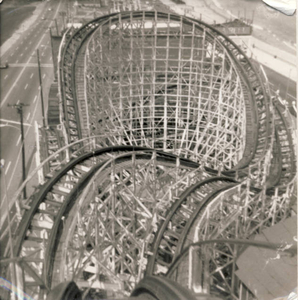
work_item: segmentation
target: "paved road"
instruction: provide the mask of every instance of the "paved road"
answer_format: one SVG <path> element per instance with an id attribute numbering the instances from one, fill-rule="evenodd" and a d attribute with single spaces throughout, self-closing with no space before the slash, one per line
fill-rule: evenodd
<path id="1" fill-rule="evenodd" d="M 21 158 L 21 146 L 20 125 L 18 124 L 20 117 L 15 109 L 7 106 L 15 104 L 22 103 L 29 106 L 24 106 L 24 122 L 27 124 L 24 126 L 26 154 L 26 164 L 27 170 L 33 162 L 34 163 L 35 144 L 34 123 L 35 119 L 40 124 L 42 124 L 40 96 L 36 49 L 39 49 L 41 65 L 41 71 L 44 88 L 44 98 L 46 99 L 50 84 L 53 78 L 52 54 L 48 27 L 53 25 L 53 20 L 58 14 L 62 0 L 51 0 L 45 7 L 43 13 L 38 17 L 36 21 L 10 49 L 1 58 L 2 62 L 7 60 L 10 65 L 9 69 L 3 69 L 0 71 L 1 93 L 1 102 L 0 106 L 1 110 L 0 134 L 1 138 L 0 149 L 0 153 L 1 159 L 5 159 L 5 165 L 1 173 L 1 205 L 0 210 L 2 210 L 5 202 L 6 196 L 10 199 L 18 187 L 22 179 Z M 48 104 L 45 101 L 45 109 Z"/>

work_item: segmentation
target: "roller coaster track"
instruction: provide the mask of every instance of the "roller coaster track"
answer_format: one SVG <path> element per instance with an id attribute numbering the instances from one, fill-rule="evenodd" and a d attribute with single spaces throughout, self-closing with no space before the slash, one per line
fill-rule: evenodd
<path id="1" fill-rule="evenodd" d="M 61 55 L 59 66 L 59 88 L 63 102 L 63 117 L 65 121 L 65 125 L 68 138 L 68 142 L 71 143 L 82 138 L 81 129 L 78 106 L 76 95 L 74 71 L 74 63 L 76 59 L 76 56 L 84 39 L 88 37 L 96 28 L 99 24 L 99 22 L 107 19 L 107 17 L 103 17 L 96 20 L 92 21 L 86 24 L 80 29 L 75 31 L 73 35 L 66 40 Z M 80 144 L 75 146 L 76 148 L 80 147 Z M 75 151 L 76 149 L 71 150 Z"/>
<path id="2" fill-rule="evenodd" d="M 270 146 L 271 133 L 273 129 L 273 124 L 270 125 L 270 120 L 272 116 L 270 112 L 270 103 L 268 91 L 266 89 L 259 73 L 255 68 L 252 63 L 240 48 L 230 39 L 216 29 L 207 24 L 204 24 L 212 33 L 215 36 L 227 47 L 239 63 L 240 72 L 245 74 L 247 77 L 249 82 L 250 90 L 254 96 L 256 112 L 257 116 L 256 119 L 259 124 L 257 131 L 257 145 L 253 152 L 253 158 L 246 159 L 238 164 L 236 168 L 240 168 L 248 164 L 252 165 L 260 160 L 264 157 L 264 154 Z M 252 131 L 256 130 L 251 123 L 255 121 L 252 119 L 252 111 L 250 111 L 251 115 L 248 118 L 248 127 L 252 126 Z M 251 140 L 247 140 L 249 144 L 253 144 Z M 191 20 L 195 21 L 197 20 L 193 19 Z"/>
<path id="3" fill-rule="evenodd" d="M 65 68 L 64 70 L 63 66 L 67 66 L 71 64 L 74 65 L 75 56 L 73 53 L 73 59 L 71 60 L 72 55 L 66 55 L 67 53 L 71 53 L 72 51 L 71 47 L 73 43 L 79 44 L 83 37 L 88 37 L 93 31 L 94 33 L 94 28 L 99 26 L 103 22 L 107 19 L 105 18 L 100 18 L 89 23 L 81 29 L 76 32 L 71 40 L 72 42 L 67 43 L 62 54 L 61 65 L 60 72 L 62 73 L 61 78 L 68 78 L 68 82 L 65 89 L 70 85 L 74 88 L 71 89 L 72 92 L 71 99 L 75 99 L 76 96 L 75 91 L 74 77 L 71 72 L 69 68 Z M 80 138 L 81 136 L 80 130 L 78 130 L 76 139 Z M 78 111 L 76 115 L 77 120 L 76 123 L 80 123 L 78 119 L 80 115 Z M 81 47 L 82 43 L 77 47 L 75 52 L 77 53 L 79 48 Z M 76 107 L 72 106 L 71 111 L 75 111 Z M 61 93 L 62 95 L 70 91 L 69 90 Z M 66 127 L 70 127 L 74 124 L 72 123 Z M 127 18 L 129 18 L 131 14 L 127 14 Z M 71 101 L 66 103 L 72 105 Z M 68 124 L 66 117 L 66 125 Z M 153 13 L 148 12 L 149 15 Z M 60 87 L 64 89 L 63 85 Z M 78 101 L 74 101 L 75 104 Z M 66 107 L 64 111 L 67 111 Z M 67 98 L 62 97 L 66 100 Z M 64 63 L 62 62 L 67 61 Z M 73 65 L 72 70 L 73 72 Z"/>
<path id="4" fill-rule="evenodd" d="M 169 210 L 168 217 L 161 225 L 152 244 L 153 246 L 152 254 L 147 265 L 146 272 L 148 276 L 166 274 L 172 266 L 173 262 L 180 257 L 186 248 L 193 242 L 197 242 L 208 241 L 214 239 L 222 239 L 228 241 L 233 238 L 250 239 L 263 230 L 291 216 L 290 210 L 289 199 L 287 196 L 279 197 L 264 196 L 263 191 L 259 191 L 249 187 L 249 185 L 241 183 L 220 188 L 207 194 L 203 201 L 192 210 L 188 210 L 183 220 L 179 219 L 180 205 L 183 199 L 191 198 L 195 191 L 195 185 L 188 189 L 193 191 L 180 198 Z M 255 299 L 255 297 L 241 298 L 240 293 L 246 291 L 247 296 L 252 294 L 241 282 L 235 273 L 235 269 L 231 270 L 227 265 L 223 265 L 229 269 L 229 276 L 223 274 L 219 271 L 219 278 L 216 282 L 212 281 L 212 286 L 222 286 L 216 291 L 226 296 L 233 297 L 237 299 Z M 187 288 L 190 268 L 182 265 L 177 274 L 185 274 L 188 276 L 187 280 L 179 283 Z M 227 284 L 230 275 L 237 284 L 231 288 L 231 284 Z M 229 257 L 229 248 L 221 249 L 221 253 L 225 253 L 226 257 Z M 195 265 L 200 270 L 208 266 L 207 262 L 203 268 L 201 261 L 201 265 Z M 205 275 L 203 276 L 205 281 L 210 280 L 205 269 Z M 222 270 L 215 267 L 213 270 Z M 189 207 L 185 205 L 184 211 Z"/>
<path id="5" fill-rule="evenodd" d="M 213 177 L 204 180 L 193 185 L 185 191 L 173 205 L 167 213 L 166 218 L 159 228 L 159 230 L 153 242 L 154 247 L 151 258 L 148 263 L 146 270 L 147 274 L 152 274 L 162 272 L 162 270 L 167 271 L 168 268 L 174 260 L 175 252 L 180 253 L 182 247 L 185 243 L 185 239 L 187 235 L 189 228 L 194 220 L 193 216 L 196 216 L 196 211 L 204 206 L 205 202 L 219 194 L 223 191 L 237 184 L 235 181 L 226 177 Z"/>
<path id="6" fill-rule="evenodd" d="M 291 209 L 289 199 L 292 192 L 296 173 L 295 146 L 293 142 L 293 133 L 286 116 L 287 110 L 270 94 L 259 73 L 239 47 L 217 30 L 200 21 L 166 13 L 136 11 L 110 15 L 95 19 L 65 38 L 59 62 L 59 88 L 63 105 L 63 119 L 69 145 L 66 149 L 72 155 L 70 160 L 62 163 L 47 176 L 48 181 L 33 192 L 30 198 L 23 202 L 18 200 L 19 194 L 13 199 L 12 212 L 18 211 L 17 217 L 1 228 L 1 243 L 7 244 L 1 264 L 4 271 L 26 292 L 42 300 L 56 284 L 70 278 L 75 280 L 86 296 L 90 289 L 85 281 L 99 283 L 116 296 L 128 296 L 145 271 L 146 275 L 165 274 L 175 266 L 175 262 L 193 242 L 202 242 L 212 239 L 249 238 L 288 217 Z M 183 158 L 169 153 L 171 149 L 153 149 L 137 146 L 118 146 L 126 141 L 118 138 L 123 132 L 108 132 L 93 143 L 86 145 L 91 139 L 83 132 L 86 120 L 79 104 L 83 96 L 79 94 L 82 88 L 82 70 L 83 56 L 91 41 L 103 26 L 111 27 L 120 20 L 124 22 L 159 20 L 163 22 L 177 22 L 202 31 L 207 41 L 215 40 L 226 52 L 237 74 L 244 103 L 244 111 L 246 123 L 245 144 L 241 159 L 231 168 L 212 168 L 199 157 Z M 241 283 L 232 291 L 224 291 L 238 299 L 240 286 L 250 293 Z M 174 84 L 159 92 L 176 93 L 179 87 Z M 164 73 L 156 77 L 156 83 L 163 81 Z M 9 265 L 13 260 L 15 269 L 8 271 Z M 184 287 L 189 278 L 181 280 Z M 185 264 L 182 274 L 190 267 Z M 14 238 L 9 237 L 10 227 Z M 49 160 L 57 158 L 54 153 Z M 100 227 L 95 221 L 100 218 Z M 190 79 L 183 84 L 191 84 Z M 233 272 L 230 277 L 236 278 Z"/>
<path id="7" fill-rule="evenodd" d="M 66 217 L 75 201 L 92 177 L 99 172 L 99 177 L 102 181 L 106 180 L 108 173 L 103 170 L 117 166 L 115 167 L 121 171 L 126 170 L 127 161 L 134 173 L 138 171 L 139 176 L 143 172 L 145 181 L 146 173 L 144 170 L 138 170 L 136 166 L 148 162 L 153 163 L 153 169 L 161 167 L 158 176 L 160 181 L 173 179 L 179 182 L 179 177 L 185 175 L 184 169 L 194 169 L 198 168 L 198 164 L 188 160 L 179 158 L 172 155 L 140 147 L 122 146 L 101 149 L 84 155 L 72 160 L 62 168 L 50 179 L 41 187 L 28 204 L 28 209 L 24 213 L 23 217 L 18 227 L 18 237 L 13 245 L 15 257 L 23 257 L 18 261 L 23 270 L 23 276 L 27 281 L 23 282 L 23 290 L 32 295 L 37 295 L 42 298 L 43 294 L 47 292 L 51 285 L 53 267 L 53 263 L 58 244 L 60 240 L 59 235 L 63 226 L 62 218 Z M 154 211 L 158 202 L 154 202 L 155 205 L 147 208 Z M 179 188 L 183 190 L 185 183 L 181 182 Z M 157 198 L 163 198 L 164 194 L 159 194 Z M 160 192 L 163 187 L 162 184 L 159 188 Z M 166 171 L 167 168 L 172 169 L 172 171 Z M 149 183 L 146 179 L 147 184 L 145 190 Z M 146 208 L 145 212 L 150 213 Z M 126 154 L 119 155 L 121 152 Z"/>
<path id="8" fill-rule="evenodd" d="M 215 177 L 202 182 L 197 185 L 191 186 L 168 211 L 166 220 L 160 226 L 155 239 L 152 243 L 153 246 L 152 255 L 148 263 L 146 271 L 148 275 L 159 274 L 165 274 L 169 266 L 188 244 L 196 240 L 206 240 L 214 238 L 219 235 L 223 238 L 227 238 L 239 236 L 242 238 L 249 238 L 265 228 L 273 225 L 290 216 L 290 207 L 289 203 L 284 203 L 290 199 L 285 196 L 279 198 L 266 195 L 266 191 L 257 189 L 250 187 L 248 182 L 231 184 L 231 182 L 225 182 L 226 178 L 217 178 Z M 187 206 L 187 200 L 193 198 L 194 194 L 198 200 L 197 206 L 192 203 Z M 201 195 L 201 200 L 197 195 Z M 261 208 L 258 203 L 262 203 Z M 209 229 L 205 233 L 205 228 Z M 184 216 L 183 220 L 180 216 Z M 203 193 L 201 190 L 203 186 Z"/>
<path id="9" fill-rule="evenodd" d="M 288 124 L 285 107 L 280 104 L 276 96 L 273 101 L 275 116 L 275 128 L 277 148 L 278 153 L 276 155 L 280 160 L 279 167 L 280 165 L 279 179 L 275 186 L 279 187 L 280 191 L 284 191 L 289 183 L 295 178 L 296 172 L 297 164 L 296 166 L 295 146 L 293 142 L 293 135 L 292 124 Z"/>
<path id="10" fill-rule="evenodd" d="M 199 30 L 204 32 L 203 37 L 204 41 L 212 43 L 215 39 L 210 32 L 205 30 L 203 26 L 199 27 L 200 24 L 198 25 L 186 19 L 185 20 L 178 16 L 159 13 L 155 14 L 154 12 L 135 12 L 128 15 L 123 15 L 121 18 L 121 22 L 127 22 L 125 21 L 131 22 L 134 18 L 142 20 L 151 19 L 156 19 L 161 21 L 174 22 L 193 25 L 197 30 L 197 26 Z M 247 142 L 247 150 L 252 144 L 252 139 L 253 141 L 252 134 L 253 130 L 251 128 L 255 127 L 254 122 L 255 120 L 252 107 L 252 101 L 251 97 L 252 93 L 243 91 L 244 100 L 246 104 L 249 108 L 246 112 L 249 116 L 247 119 L 248 124 L 246 134 L 250 138 L 250 142 Z M 118 22 L 118 17 L 114 17 L 109 20 L 110 26 L 116 26 L 114 24 Z M 249 88 L 249 84 L 245 78 L 243 78 L 242 82 L 244 90 Z M 158 79 L 162 79 L 161 76 L 165 76 L 165 74 L 157 73 L 156 77 L 159 76 L 156 80 L 158 83 Z M 175 85 L 172 85 L 170 88 L 175 90 Z M 178 72 L 174 67 L 173 69 L 173 73 Z M 187 79 L 183 78 L 183 80 L 188 84 Z M 163 72 L 161 71 L 157 71 L 158 66 L 156 66 L 156 72 Z M 229 51 L 229 49 L 225 48 L 226 51 L 231 54 Z M 168 70 L 163 71 L 167 72 L 167 76 L 169 76 Z M 242 77 L 241 73 L 236 75 Z M 230 59 L 233 60 L 233 56 L 231 55 Z M 96 35 L 96 31 L 93 35 L 94 36 Z M 236 61 L 232 63 L 238 63 Z M 245 152 L 244 156 L 247 156 Z M 250 121 L 253 120 L 253 122 Z"/>
<path id="11" fill-rule="evenodd" d="M 247 203 L 250 203 L 250 214 L 253 216 L 261 216 L 257 222 L 257 218 L 252 222 L 248 217 L 245 224 L 241 224 L 241 229 L 245 228 L 245 232 L 232 233 L 234 237 L 239 235 L 243 238 L 248 238 L 262 228 L 269 227 L 285 218 L 289 216 L 290 205 L 284 203 L 286 196 L 278 199 L 278 195 L 290 194 L 289 189 L 293 188 L 293 183 L 296 173 L 296 166 L 295 151 L 291 134 L 282 111 L 286 110 L 275 100 L 273 101 L 275 112 L 275 127 L 276 137 L 275 152 L 272 160 L 276 166 L 275 172 L 270 176 L 275 180 L 268 179 L 268 188 L 262 190 L 251 187 L 250 182 L 237 183 L 225 182 L 228 178 L 222 177 L 216 177 L 210 178 L 192 186 L 182 194 L 177 202 L 169 209 L 166 220 L 160 226 L 152 245 L 154 245 L 151 258 L 149 260 L 146 271 L 148 275 L 166 273 L 168 268 L 176 257 L 180 255 L 184 247 L 197 238 L 194 233 L 195 223 L 203 222 L 202 219 L 205 218 L 205 222 L 212 223 L 213 214 L 217 224 L 225 224 L 228 229 L 225 238 L 232 235 L 229 226 L 241 215 L 247 216 Z M 237 207 L 242 207 L 235 212 L 233 208 L 229 213 L 225 212 L 224 219 L 219 219 L 219 213 L 215 206 L 228 208 L 230 204 L 235 205 L 235 196 L 242 204 L 238 202 Z M 258 211 L 257 207 L 261 200 L 264 204 L 261 210 L 271 212 L 266 216 Z M 212 230 L 208 235 L 203 237 L 203 240 L 214 238 Z M 194 206 L 194 202 L 187 203 L 187 199 L 192 199 L 193 195 L 196 195 L 195 202 L 198 201 Z M 230 187 L 231 191 L 224 192 Z M 211 208 L 205 209 L 210 204 Z M 278 209 L 272 213 L 272 209 Z M 276 197 L 271 198 L 272 194 Z M 181 211 L 187 211 L 182 214 Z M 204 211 L 205 215 L 201 216 Z M 267 221 L 272 218 L 271 222 Z"/>
<path id="12" fill-rule="evenodd" d="M 247 90 L 244 94 L 246 110 L 246 132 L 246 147 L 241 161 L 231 170 L 229 175 L 245 177 L 248 172 L 258 172 L 260 169 L 260 161 L 264 161 L 264 158 L 272 145 L 273 131 L 272 113 L 269 108 L 270 104 L 266 90 L 258 72 L 240 48 L 228 38 L 218 31 L 205 23 L 185 18 L 184 22 L 193 22 L 203 30 L 206 30 L 210 36 L 217 39 L 223 44 L 234 60 L 239 70 L 239 76 L 245 75 L 241 80 Z M 64 109 L 66 129 L 70 142 L 82 138 L 81 128 L 74 128 L 75 124 L 80 124 L 80 113 L 77 106 L 78 100 L 76 96 L 76 85 L 74 73 L 77 54 L 83 45 L 99 26 L 107 21 L 112 22 L 113 19 L 118 20 L 117 13 L 108 17 L 102 17 L 88 23 L 80 29 L 75 32 L 64 48 L 61 58 L 60 76 L 65 79 L 59 82 L 66 82 L 65 86 L 60 84 L 61 89 L 64 101 Z M 156 18 L 157 16 L 161 19 L 175 21 L 181 21 L 181 17 L 162 13 L 158 13 L 156 17 L 155 12 L 145 12 L 147 18 Z M 133 12 L 133 18 L 137 18 L 144 17 L 144 12 Z M 123 13 L 123 20 L 132 18 L 131 13 Z M 246 167 L 246 171 L 239 171 Z M 248 165 L 251 170 L 247 171 Z M 258 123 L 258 128 L 255 127 Z"/>
<path id="13" fill-rule="evenodd" d="M 94 160 L 94 157 L 101 158 L 96 162 L 108 159 L 106 153 L 121 151 L 139 150 L 143 148 L 125 146 L 117 148 L 110 148 L 101 150 L 87 154 L 72 161 L 55 175 L 40 190 L 35 199 L 34 204 L 31 204 L 31 210 L 25 213 L 20 226 L 23 230 L 23 234 L 18 234 L 19 238 L 15 245 L 15 249 L 21 249 L 17 256 L 23 251 L 22 256 L 27 258 L 22 259 L 22 264 L 25 273 L 33 274 L 34 267 L 30 266 L 38 261 L 43 264 L 43 274 L 47 274 L 47 285 L 35 275 L 36 284 L 39 284 L 39 288 L 43 290 L 44 286 L 50 286 L 53 263 L 51 260 L 44 260 L 28 254 L 33 248 L 32 243 L 37 243 L 37 249 L 41 248 L 46 250 L 46 255 L 41 255 L 40 251 L 35 251 L 39 256 L 52 257 L 49 253 L 54 253 L 57 246 L 53 245 L 59 241 L 57 230 L 61 221 L 61 217 L 66 215 L 64 210 L 68 205 L 63 203 L 67 203 L 80 190 L 84 188 L 86 184 L 95 173 L 96 169 L 94 169 L 86 175 L 92 164 L 87 162 L 88 160 Z M 166 216 L 166 220 L 161 224 L 157 239 L 152 243 L 155 247 L 153 257 L 157 257 L 155 264 L 168 267 L 176 256 L 172 249 L 176 249 L 178 254 L 187 243 L 185 241 L 191 242 L 193 238 L 187 238 L 188 233 L 193 222 L 198 219 L 198 215 L 202 212 L 208 203 L 219 195 L 224 191 L 238 184 L 232 178 L 222 177 L 215 177 L 213 178 L 203 179 L 184 191 L 168 212 L 159 214 Z M 289 135 L 285 135 L 282 129 L 286 128 L 284 122 L 279 123 L 281 135 L 289 138 Z M 40 237 L 43 230 L 47 232 L 48 239 Z M 37 221 L 41 218 L 51 220 L 50 222 L 41 222 Z M 285 169 L 284 173 L 288 180 L 289 174 L 294 175 Z M 148 272 L 152 271 L 152 263 L 150 262 L 147 268 Z M 169 160 L 173 162 L 173 156 L 165 155 Z M 198 165 L 190 162 L 187 162 L 194 167 L 198 167 Z M 161 248 L 156 248 L 157 244 L 162 245 Z M 35 270 L 35 274 L 40 274 L 40 271 Z M 84 176 L 84 181 L 78 181 Z M 258 203 L 255 199 L 252 203 Z M 282 113 L 279 118 L 282 120 Z M 30 287 L 30 282 L 26 284 Z M 261 193 L 257 193 L 259 197 Z M 185 163 L 182 159 L 182 164 Z M 102 165 L 100 164 L 97 169 Z"/>

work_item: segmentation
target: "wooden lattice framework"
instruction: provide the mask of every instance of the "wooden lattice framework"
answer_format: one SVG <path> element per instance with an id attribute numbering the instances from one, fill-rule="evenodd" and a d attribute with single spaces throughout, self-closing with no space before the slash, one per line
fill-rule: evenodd
<path id="1" fill-rule="evenodd" d="M 88 29 L 97 27 L 87 44 L 85 63 L 85 89 L 92 135 L 101 134 L 93 139 L 80 140 L 68 149 L 78 145 L 78 151 L 66 166 L 60 165 L 57 172 L 50 174 L 49 180 L 27 199 L 23 202 L 19 194 L 12 199 L 12 212 L 18 211 L 1 234 L 1 242 L 11 234 L 1 266 L 11 270 L 10 279 L 19 289 L 44 300 L 47 293 L 56 283 L 73 278 L 85 293 L 103 288 L 118 295 L 127 295 L 142 276 L 148 259 L 153 252 L 161 254 L 155 266 L 167 269 L 177 254 L 191 242 L 213 239 L 249 238 L 266 227 L 271 226 L 284 219 L 291 213 L 290 199 L 296 174 L 292 140 L 294 136 L 286 119 L 286 109 L 274 105 L 275 137 L 273 119 L 268 130 L 266 123 L 273 111 L 272 105 L 268 113 L 269 102 L 262 102 L 266 97 L 254 86 L 255 99 L 247 85 L 247 78 L 237 61 L 247 64 L 247 58 L 232 51 L 233 45 L 223 37 L 218 38 L 205 26 L 184 17 L 154 12 L 130 12 L 104 17 L 99 24 L 96 20 L 77 32 L 78 40 L 88 35 Z M 243 286 L 237 279 L 234 261 L 229 259 L 228 265 L 217 260 L 213 278 L 218 288 L 237 298 Z M 256 134 L 258 138 L 254 160 L 243 172 L 237 164 Z M 75 87 L 70 79 L 65 100 L 71 122 L 76 119 L 76 110 L 69 98 Z M 120 144 L 144 146 L 164 150 L 117 148 L 117 153 L 101 147 Z M 65 57 L 64 65 L 75 62 L 78 44 L 74 40 Z M 160 243 L 154 243 L 151 233 L 157 233 L 163 221 L 166 226 Z M 258 134 L 256 127 L 248 128 L 248 122 L 252 122 L 254 108 L 258 111 L 260 121 Z M 261 83 L 255 72 L 247 66 L 251 84 Z M 90 140 L 92 152 L 88 154 L 81 146 Z M 165 153 L 172 152 L 191 159 L 194 163 Z M 231 256 L 230 248 L 215 248 L 216 252 L 222 251 Z M 65 72 L 61 82 L 62 87 L 71 73 Z M 230 271 L 226 276 L 219 272 L 227 266 Z"/>
<path id="2" fill-rule="evenodd" d="M 85 69 L 86 78 L 85 84 L 91 130 L 92 134 L 111 133 L 119 138 L 119 142 L 169 151 L 197 160 L 203 159 L 216 169 L 220 164 L 231 169 L 242 157 L 245 145 L 246 125 L 244 95 L 245 86 L 241 84 L 241 74 L 227 49 L 205 28 L 182 17 L 173 20 L 170 14 L 166 18 L 156 13 L 152 19 L 152 13 L 135 13 L 116 15 L 100 25 L 89 40 L 86 52 Z"/>

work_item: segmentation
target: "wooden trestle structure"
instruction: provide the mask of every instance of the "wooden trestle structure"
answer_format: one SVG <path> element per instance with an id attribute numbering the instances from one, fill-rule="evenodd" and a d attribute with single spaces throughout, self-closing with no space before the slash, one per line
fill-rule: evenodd
<path id="1" fill-rule="evenodd" d="M 49 161 L 63 158 L 58 166 L 45 175 L 46 182 L 37 188 L 28 199 L 22 200 L 20 192 L 13 198 L 10 209 L 15 215 L 1 224 L 1 240 L 8 244 L 0 264 L 4 275 L 16 286 L 34 299 L 44 299 L 50 290 L 61 282 L 73 280 L 86 296 L 91 294 L 101 298 L 129 296 L 143 276 L 164 275 L 175 280 L 193 293 L 205 293 L 228 299 L 256 299 L 255 291 L 249 289 L 237 276 L 237 256 L 249 246 L 262 247 L 251 242 L 256 235 L 293 215 L 291 199 L 296 175 L 296 162 L 293 127 L 288 123 L 287 108 L 280 105 L 275 95 L 271 95 L 265 81 L 243 52 L 225 35 L 203 22 L 183 16 L 152 11 L 133 11 L 116 13 L 95 19 L 76 31 L 68 30 L 62 41 L 59 57 L 59 72 L 58 81 L 61 100 L 61 119 L 66 145 L 52 155 L 28 177 L 27 183 L 37 179 L 35 175 Z"/>

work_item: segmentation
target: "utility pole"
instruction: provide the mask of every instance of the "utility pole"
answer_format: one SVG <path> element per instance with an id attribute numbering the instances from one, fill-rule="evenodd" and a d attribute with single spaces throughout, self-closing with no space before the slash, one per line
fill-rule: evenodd
<path id="1" fill-rule="evenodd" d="M 43 125 L 44 129 L 46 127 L 45 118 L 44 106 L 43 93 L 42 82 L 41 71 L 39 55 L 39 49 L 37 49 L 37 55 L 38 69 L 39 73 L 40 89 L 41 103 L 42 107 L 42 111 Z"/>
<path id="2" fill-rule="evenodd" d="M 25 155 L 25 148 L 24 137 L 23 118 L 23 107 L 26 106 L 30 106 L 27 104 L 20 103 L 18 104 L 10 105 L 8 104 L 9 107 L 16 108 L 18 113 L 20 116 L 21 137 L 22 153 L 22 177 L 23 183 L 26 179 L 26 174 Z M 27 198 L 26 191 L 26 186 L 25 184 L 23 191 L 23 198 L 25 199 Z"/>

